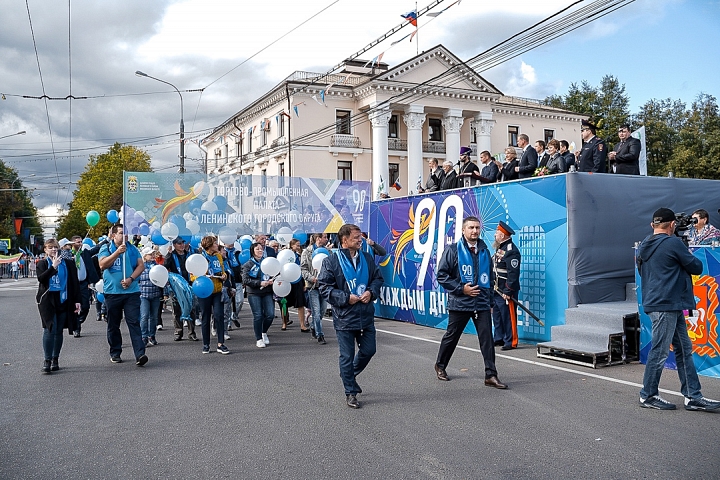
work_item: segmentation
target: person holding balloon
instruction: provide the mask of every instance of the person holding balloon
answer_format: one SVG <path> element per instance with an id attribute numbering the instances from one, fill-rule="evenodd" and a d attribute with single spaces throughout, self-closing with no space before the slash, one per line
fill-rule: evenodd
<path id="1" fill-rule="evenodd" d="M 189 272 L 187 271 L 186 262 L 190 255 L 189 250 L 189 246 L 182 237 L 176 237 L 172 242 L 172 250 L 168 252 L 164 260 L 164 264 L 169 272 L 181 275 L 184 280 L 191 284 Z M 172 296 L 172 307 L 174 318 L 174 341 L 180 341 L 183 337 L 183 329 L 182 310 L 180 305 L 176 298 Z M 198 341 L 195 329 L 196 308 L 192 308 L 190 314 L 190 321 L 187 322 L 188 334 L 188 339 L 192 341 Z"/>
<path id="2" fill-rule="evenodd" d="M 243 266 L 242 273 L 243 283 L 246 289 L 248 301 L 253 315 L 253 326 L 256 339 L 256 347 L 263 348 L 269 344 L 267 332 L 274 318 L 273 285 L 273 280 L 269 272 L 279 274 L 279 263 L 276 258 L 269 257 L 264 260 L 273 260 L 277 265 L 277 271 L 268 270 L 268 265 L 272 265 L 272 261 L 267 263 L 263 260 L 265 249 L 263 243 L 255 242 L 250 246 L 251 258 Z M 267 265 L 263 271 L 262 264 Z"/>
<path id="3" fill-rule="evenodd" d="M 301 270 L 308 296 L 310 310 L 312 315 L 311 328 L 312 337 L 317 339 L 320 344 L 326 344 L 324 337 L 322 325 L 322 319 L 327 307 L 326 299 L 319 294 L 317 277 L 322 265 L 323 260 L 328 256 L 330 252 L 326 247 L 328 243 L 328 236 L 324 233 L 316 233 L 311 236 L 311 244 L 303 252 L 301 258 Z"/>
<path id="4" fill-rule="evenodd" d="M 302 330 L 308 328 L 305 324 L 305 287 L 302 275 L 298 280 L 292 283 L 291 291 L 287 297 L 287 303 L 286 307 L 292 307 L 297 309 L 298 317 Z M 293 253 L 291 262 L 297 264 L 297 270 L 301 271 L 300 265 L 301 255 L 303 251 L 301 243 L 298 239 L 292 238 L 289 243 L 289 250 Z M 284 317 L 283 330 L 292 322 Z"/>
<path id="5" fill-rule="evenodd" d="M 163 289 L 167 280 L 167 269 L 163 266 L 157 265 L 155 258 L 158 253 L 151 247 L 144 247 L 142 251 L 144 266 L 144 270 L 139 278 L 140 292 L 140 324 L 143 341 L 147 347 L 159 344 L 155 338 L 156 329 L 158 320 L 158 313 L 163 293 Z"/>
<path id="6" fill-rule="evenodd" d="M 77 326 L 73 337 L 80 337 L 82 325 L 85 321 L 90 310 L 90 294 L 89 285 L 95 285 L 100 279 L 100 274 L 93 261 L 93 257 L 98 254 L 103 245 L 107 244 L 107 241 L 99 242 L 96 246 L 90 238 L 84 238 L 77 235 L 72 237 L 72 251 L 77 270 L 79 283 L 79 289 L 81 296 L 81 310 L 77 316 Z"/>

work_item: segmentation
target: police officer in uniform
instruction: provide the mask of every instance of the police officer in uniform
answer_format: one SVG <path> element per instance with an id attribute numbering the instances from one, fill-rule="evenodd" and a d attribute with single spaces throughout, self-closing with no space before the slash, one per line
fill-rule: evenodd
<path id="1" fill-rule="evenodd" d="M 596 126 L 588 120 L 582 120 L 581 125 L 581 134 L 583 141 L 583 146 L 581 150 L 576 152 L 576 163 L 580 172 L 606 173 L 606 168 L 607 148 L 603 140 L 595 136 Z"/>
<path id="2" fill-rule="evenodd" d="M 502 350 L 509 350 L 518 347 L 517 321 L 515 301 L 517 300 L 520 287 L 519 279 L 520 273 L 521 255 L 517 247 L 512 241 L 512 235 L 516 232 L 504 222 L 500 221 L 496 230 L 493 246 L 496 250 L 493 259 L 495 278 L 494 306 L 492 314 L 494 329 L 494 346 L 502 346 Z"/>

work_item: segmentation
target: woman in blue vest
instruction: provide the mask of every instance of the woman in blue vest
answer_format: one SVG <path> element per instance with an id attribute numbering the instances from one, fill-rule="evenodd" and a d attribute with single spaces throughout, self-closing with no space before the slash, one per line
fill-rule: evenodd
<path id="1" fill-rule="evenodd" d="M 257 348 L 264 348 L 270 343 L 267 334 L 267 332 L 273 321 L 275 311 L 273 297 L 273 279 L 261 271 L 261 263 L 263 259 L 264 247 L 261 243 L 252 243 L 250 250 L 251 254 L 250 260 L 243 265 L 242 273 L 243 283 L 245 285 L 248 299 L 253 315 L 253 324 Z"/>
<path id="2" fill-rule="evenodd" d="M 36 299 L 42 323 L 43 333 L 44 364 L 41 371 L 48 374 L 59 369 L 58 359 L 63 342 L 63 329 L 67 328 L 70 333 L 76 331 L 76 321 L 81 305 L 79 286 L 75 261 L 61 258 L 59 251 L 59 245 L 56 239 L 52 238 L 45 241 L 44 248 L 47 258 L 37 264 L 37 275 L 39 283 Z"/>
<path id="3" fill-rule="evenodd" d="M 199 298 L 199 303 L 202 314 L 202 321 L 201 325 L 203 344 L 203 348 L 202 352 L 205 354 L 210 352 L 210 322 L 212 314 L 217 332 L 217 352 L 223 354 L 229 354 L 230 352 L 224 344 L 225 333 L 224 316 L 224 311 L 221 300 L 222 285 L 227 277 L 224 261 L 219 253 L 219 246 L 217 237 L 209 235 L 203 238 L 201 242 L 202 254 L 208 261 L 208 269 L 207 274 L 211 279 L 213 283 L 213 291 L 211 295 L 205 298 Z M 191 276 L 191 280 L 195 280 L 195 276 Z"/>

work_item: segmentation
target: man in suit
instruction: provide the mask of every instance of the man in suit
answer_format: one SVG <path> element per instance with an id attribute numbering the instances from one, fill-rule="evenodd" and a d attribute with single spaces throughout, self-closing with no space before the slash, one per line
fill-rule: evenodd
<path id="1" fill-rule="evenodd" d="M 457 175 L 453 167 L 453 163 L 449 160 L 445 160 L 443 164 L 444 175 L 445 174 L 441 184 L 440 190 L 447 190 L 457 188 Z"/>
<path id="2" fill-rule="evenodd" d="M 468 147 L 461 147 L 460 152 L 460 170 L 457 176 L 458 187 L 468 187 L 473 186 L 477 183 L 479 172 L 479 168 L 475 163 L 471 161 L 470 157 L 472 150 Z"/>
<path id="3" fill-rule="evenodd" d="M 640 175 L 639 166 L 639 158 L 641 150 L 641 145 L 640 140 L 632 137 L 629 125 L 624 124 L 619 127 L 618 134 L 620 141 L 615 147 L 614 151 L 609 152 L 608 156 L 611 164 L 611 173 L 634 175 Z"/>
<path id="4" fill-rule="evenodd" d="M 570 145 L 566 140 L 560 140 L 559 144 L 560 144 L 559 152 L 563 159 L 566 171 L 569 171 L 571 166 L 575 166 L 575 157 L 573 153 L 569 151 Z"/>
<path id="5" fill-rule="evenodd" d="M 538 155 L 538 167 L 545 167 L 550 157 L 546 150 L 546 143 L 542 140 L 536 140 L 534 147 Z"/>
<path id="6" fill-rule="evenodd" d="M 520 134 L 517 141 L 519 146 L 523 151 L 519 164 L 515 169 L 520 179 L 532 177 L 538 165 L 538 158 L 537 151 L 533 148 L 529 146 L 529 137 L 525 134 Z"/>
<path id="7" fill-rule="evenodd" d="M 477 169 L 472 171 L 473 172 L 466 176 L 472 180 L 474 184 L 480 183 L 484 184 L 491 183 L 495 183 L 500 175 L 498 166 L 492 161 L 492 157 L 488 151 L 483 151 L 480 155 L 480 164 Z"/>
<path id="8" fill-rule="evenodd" d="M 442 168 L 438 164 L 437 159 L 433 158 L 429 160 L 430 172 L 426 184 L 424 188 L 420 187 L 419 189 L 419 193 L 425 193 L 432 192 L 440 190 L 440 187 L 445 174 Z"/>
<path id="9" fill-rule="evenodd" d="M 604 141 L 595 136 L 596 126 L 588 120 L 582 120 L 581 125 L 581 135 L 584 142 L 581 150 L 575 152 L 576 160 L 579 172 L 606 173 L 606 165 L 607 149 Z"/>

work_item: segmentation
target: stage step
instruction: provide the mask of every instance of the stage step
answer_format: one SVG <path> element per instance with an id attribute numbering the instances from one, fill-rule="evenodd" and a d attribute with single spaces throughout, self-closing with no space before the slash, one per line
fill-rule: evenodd
<path id="1" fill-rule="evenodd" d="M 628 319 L 637 318 L 637 299 L 635 291 L 635 284 L 626 284 L 626 301 L 579 305 L 565 310 L 566 324 L 551 327 L 551 341 L 537 344 L 537 356 L 572 363 L 590 366 L 594 368 L 627 362 L 628 353 L 635 354 L 636 347 L 627 344 L 626 333 L 630 327 Z"/>

